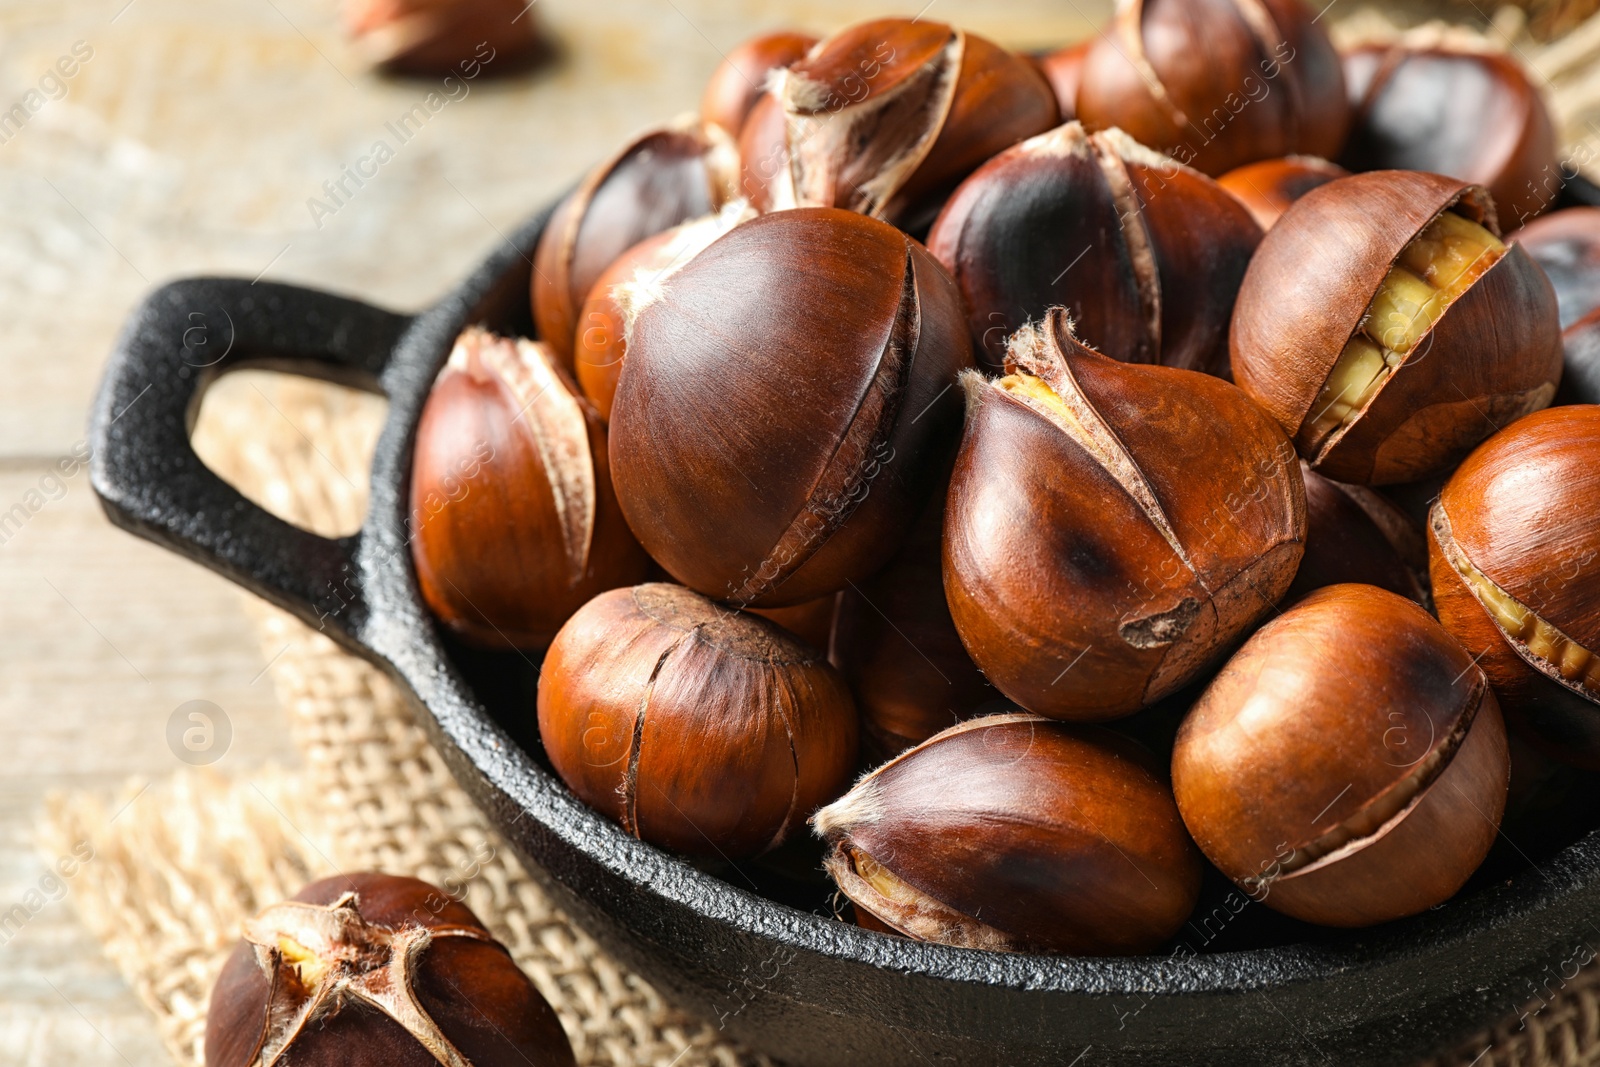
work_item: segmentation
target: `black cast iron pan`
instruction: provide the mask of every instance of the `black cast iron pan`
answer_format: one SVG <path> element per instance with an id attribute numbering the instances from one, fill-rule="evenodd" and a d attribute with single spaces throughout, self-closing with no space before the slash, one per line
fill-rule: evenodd
<path id="1" fill-rule="evenodd" d="M 177 281 L 153 292 L 133 314 L 112 355 L 92 414 L 92 482 L 112 522 L 210 567 L 296 615 L 386 671 L 406 693 L 453 772 L 570 916 L 673 1001 L 782 1061 L 807 1065 L 1040 1064 L 1325 1065 L 1410 1063 L 1553 991 L 1600 943 L 1600 835 L 1577 834 L 1482 877 L 1450 903 L 1422 916 L 1366 931 L 1338 935 L 1287 924 L 1217 887 L 1169 954 L 1133 959 L 1052 958 L 952 949 L 869 933 L 831 917 L 821 888 L 755 868 L 708 872 L 631 838 L 575 800 L 540 761 L 527 663 L 465 651 L 443 639 L 420 602 L 407 548 L 407 486 L 413 434 L 424 398 L 458 331 L 472 323 L 530 335 L 529 261 L 549 211 L 527 223 L 456 290 L 416 317 L 397 314 L 326 292 L 219 277 Z M 189 432 L 204 389 L 222 372 L 261 365 L 383 392 L 391 405 L 374 460 L 370 511 L 359 534 L 331 541 L 270 517 L 207 469 L 190 447 Z"/>

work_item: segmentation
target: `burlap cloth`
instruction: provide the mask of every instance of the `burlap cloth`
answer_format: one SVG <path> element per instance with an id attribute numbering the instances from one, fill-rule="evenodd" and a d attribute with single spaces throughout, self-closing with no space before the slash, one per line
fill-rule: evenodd
<path id="1" fill-rule="evenodd" d="M 768 1062 L 725 1041 L 714 1027 L 670 1010 L 652 988 L 609 958 L 554 907 L 456 784 L 384 676 L 290 617 L 251 598 L 265 656 L 301 762 L 294 768 L 251 767 L 226 773 L 189 767 L 158 780 L 130 782 L 119 795 L 72 794 L 53 798 L 42 821 L 41 846 L 50 857 L 68 855 L 76 842 L 91 841 L 97 860 L 80 868 L 73 899 L 83 919 L 154 1016 L 177 1064 L 200 1065 L 208 991 L 246 916 L 296 891 L 307 880 L 339 871 L 374 869 L 414 875 L 456 892 L 490 927 L 557 1010 L 582 1065 L 684 1067 Z M 349 533 L 358 527 L 365 508 L 364 474 L 384 409 L 376 399 L 290 379 L 261 377 L 208 402 L 195 442 L 210 466 L 279 515 L 322 534 Z M 1600 1065 L 1600 967 L 1595 966 L 1435 1062 L 1440 1067 L 1530 1067 Z M 1514 49 L 1546 87 L 1573 158 L 1586 164 L 1600 157 L 1600 19 L 1592 18 L 1552 46 L 1537 46 L 1524 32 L 1523 12 L 1507 7 L 1496 15 L 1496 35 Z M 1380 17 L 1362 11 L 1335 29 L 1346 40 L 1389 30 Z"/>

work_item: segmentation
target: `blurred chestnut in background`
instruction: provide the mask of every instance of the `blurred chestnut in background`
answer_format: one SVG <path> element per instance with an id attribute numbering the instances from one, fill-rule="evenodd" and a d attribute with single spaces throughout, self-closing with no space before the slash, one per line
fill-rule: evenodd
<path id="1" fill-rule="evenodd" d="M 990 950 L 1115 955 L 1151 952 L 1173 935 L 1195 907 L 1201 880 L 1201 858 L 1185 832 L 1160 767 L 1146 750 L 1107 729 L 1062 724 L 1027 714 L 1000 714 L 970 721 L 948 729 L 862 778 L 847 795 L 816 813 L 812 825 L 830 846 L 826 868 L 857 909 L 892 930 L 917 939 Z"/>
<path id="2" fill-rule="evenodd" d="M 993 382 L 965 374 L 968 420 L 947 503 L 944 570 L 951 615 L 972 659 L 1002 693 L 1031 711 L 1061 719 L 1092 720 L 1123 716 L 1179 688 L 1274 604 L 1288 588 L 1301 557 L 1306 520 L 1304 490 L 1293 448 L 1270 418 L 1231 384 L 1197 372 L 1126 364 L 1093 352 L 1074 340 L 1065 313 L 1058 308 L 1013 338 L 1006 377 Z"/>
<path id="3" fill-rule="evenodd" d="M 1501 243 L 1492 202 L 1483 188 L 1438 175 L 1385 170 L 1337 180 L 1311 191 L 1289 208 L 1264 238 L 1239 290 L 1230 339 L 1234 380 L 1281 423 L 1314 470 L 1328 477 L 1360 485 L 1415 481 L 1448 468 L 1498 427 L 1550 403 L 1562 369 L 1555 296 L 1549 282 L 1523 249 Z"/>
<path id="4" fill-rule="evenodd" d="M 507 339 L 473 327 L 459 337 L 424 406 L 418 426 L 411 478 L 411 550 L 423 599 L 447 628 L 476 645 L 542 649 L 568 617 L 597 592 L 642 580 L 650 563 L 626 526 L 613 494 L 605 436 L 599 418 L 558 369 L 546 345 Z"/>
<path id="5" fill-rule="evenodd" d="M 1567 328 L 1562 335 L 1564 358 L 1563 378 L 1554 403 L 1560 405 L 1587 404 L 1600 403 L 1600 308 Z"/>
<path id="6" fill-rule="evenodd" d="M 1079 123 L 1069 123 L 999 154 L 961 184 L 929 232 L 928 249 L 951 271 L 967 302 L 971 330 L 981 359 L 997 369 L 1004 360 L 1007 337 L 1054 306 L 1067 307 L 1080 340 L 1117 359 L 1209 371 L 1225 369 L 1228 324 L 1237 290 L 1262 232 L 1246 211 L 1211 179 L 1141 146 L 1116 130 L 1087 135 Z"/>
<path id="7" fill-rule="evenodd" d="M 287 902 L 272 905 L 244 923 L 244 937 L 229 956 L 212 991 L 205 1032 L 205 1063 L 210 1067 L 254 1067 L 259 1064 L 343 1064 L 352 1067 L 570 1067 L 576 1062 L 557 1015 L 471 910 L 436 887 L 413 878 L 362 871 L 312 882 Z"/>
<path id="8" fill-rule="evenodd" d="M 926 504 L 900 553 L 880 572 L 841 593 L 834 645 L 834 660 L 850 684 L 860 710 L 868 753 L 880 759 L 893 756 L 968 717 L 998 694 L 968 657 L 950 614 L 942 581 L 942 538 L 947 494 L 941 487 Z"/>
<path id="9" fill-rule="evenodd" d="M 1584 405 L 1548 409 L 1513 424 L 1475 450 L 1447 483 L 1432 513 L 1429 531 L 1433 586 L 1441 623 L 1477 658 L 1495 688 L 1511 724 L 1560 759 L 1600 771 L 1600 605 L 1600 513 L 1589 493 L 1600 493 L 1600 407 Z"/>
<path id="10" fill-rule="evenodd" d="M 1058 112 L 1051 88 L 1034 64 L 976 35 L 936 22 L 913 19 L 881 19 L 853 25 L 825 39 L 808 56 L 775 75 L 772 92 L 778 114 L 758 106 L 747 121 L 757 132 L 741 139 L 744 189 L 761 210 L 813 206 L 846 208 L 917 229 L 931 219 L 939 203 L 962 178 L 999 151 L 1057 124 Z"/>
<path id="11" fill-rule="evenodd" d="M 1338 585 L 1317 591 L 1252 636 L 1212 683 L 1180 728 L 1172 760 L 1173 787 L 1184 822 L 1207 858 L 1256 900 L 1295 918 L 1331 926 L 1366 926 L 1421 912 L 1450 898 L 1477 868 L 1495 840 L 1507 793 L 1509 760 L 1506 736 L 1494 694 L 1470 655 L 1416 603 L 1367 585 Z"/>
<path id="12" fill-rule="evenodd" d="M 644 240 L 619 256 L 600 274 L 579 314 L 575 350 L 575 371 L 578 384 L 604 420 L 608 420 L 626 352 L 623 311 L 612 289 L 625 281 L 651 286 L 658 285 L 724 233 L 755 215 L 746 201 L 729 202 L 719 213 L 692 220 Z"/>
<path id="13" fill-rule="evenodd" d="M 1236 168 L 1216 180 L 1244 206 L 1263 230 L 1270 229 L 1289 206 L 1310 190 L 1342 177 L 1349 176 L 1349 172 L 1340 166 L 1315 157 L 1293 156 L 1279 159 L 1266 160 Z"/>
<path id="14" fill-rule="evenodd" d="M 1077 118 L 1077 97 L 1082 80 L 1084 66 L 1088 53 L 1094 42 L 1092 38 L 1076 44 L 1067 46 L 1039 57 L 1036 62 L 1054 92 L 1062 122 L 1071 122 Z"/>
<path id="15" fill-rule="evenodd" d="M 416 76 L 439 75 L 475 75 L 474 68 L 500 71 L 536 59 L 543 46 L 537 15 L 525 0 L 344 0 L 343 12 L 346 29 L 368 61 L 388 73 Z"/>
<path id="16" fill-rule="evenodd" d="M 1214 177 L 1252 161 L 1298 154 L 1335 158 L 1344 143 L 1351 118 L 1339 58 L 1322 27 L 1298 0 L 1118 0 L 1112 24 L 1093 44 L 1085 61 L 1076 114 L 1090 129 L 1121 128 L 1135 139 Z"/>
<path id="17" fill-rule="evenodd" d="M 1350 49 L 1343 59 L 1355 120 L 1347 146 L 1339 162 L 1356 171 L 1395 169 L 1434 172 L 1486 187 L 1494 199 L 1501 224 L 1511 230 L 1547 208 L 1561 191 L 1562 178 L 1556 167 L 1557 147 L 1553 123 L 1540 94 L 1514 59 L 1462 41 L 1435 37 L 1428 43 L 1408 44 L 1404 39 Z"/>
<path id="18" fill-rule="evenodd" d="M 1506 242 L 1518 245 L 1545 271 L 1555 290 L 1563 331 L 1600 308 L 1600 208 L 1578 207 L 1554 212 L 1534 220 L 1508 237 Z"/>
<path id="19" fill-rule="evenodd" d="M 750 112 L 762 94 L 772 72 L 789 66 L 804 57 L 817 42 L 816 37 L 793 31 L 775 31 L 745 40 L 725 54 L 708 81 L 703 94 L 700 113 L 702 121 L 713 138 L 736 141 Z"/>
<path id="20" fill-rule="evenodd" d="M 642 134 L 615 156 L 591 171 L 574 191 L 558 205 L 544 229 L 535 251 L 531 289 L 533 315 L 541 338 L 567 367 L 572 367 L 579 311 L 603 271 L 619 256 L 643 240 L 681 223 L 716 211 L 731 195 L 729 176 L 717 174 L 710 153 L 711 145 L 695 122 L 683 121 Z"/>
<path id="21" fill-rule="evenodd" d="M 603 593 L 573 616 L 549 648 L 537 686 L 539 733 L 554 769 L 580 799 L 642 840 L 690 854 L 739 858 L 776 848 L 815 808 L 842 793 L 855 766 L 859 727 L 848 687 L 820 653 L 765 619 L 724 607 L 679 586 L 655 583 Z"/>
<path id="22" fill-rule="evenodd" d="M 911 521 L 934 487 L 961 420 L 957 372 L 972 363 L 964 315 L 954 283 L 923 247 L 882 221 L 836 209 L 802 209 L 762 216 L 735 228 L 657 286 L 622 286 L 628 357 L 612 410 L 610 448 L 619 501 L 635 534 L 664 568 L 689 587 L 740 606 L 773 607 L 799 603 L 835 591 L 874 572 L 897 550 Z"/>
<path id="23" fill-rule="evenodd" d="M 1304 555 L 1284 601 L 1291 604 L 1316 588 L 1347 583 L 1364 583 L 1382 588 L 1426 606 L 1430 603 L 1419 575 L 1427 574 L 1427 549 L 1424 536 L 1400 508 L 1370 488 L 1339 483 L 1318 474 L 1301 461 L 1306 493 L 1307 528 Z"/>

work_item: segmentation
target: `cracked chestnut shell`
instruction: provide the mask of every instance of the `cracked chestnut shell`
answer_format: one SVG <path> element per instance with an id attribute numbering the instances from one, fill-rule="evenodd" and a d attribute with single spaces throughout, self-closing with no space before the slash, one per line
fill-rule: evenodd
<path id="1" fill-rule="evenodd" d="M 714 138 L 732 141 L 737 139 L 749 114 L 764 91 L 769 77 L 774 71 L 788 67 L 805 56 L 817 42 L 816 37 L 793 31 L 776 31 L 747 39 L 726 53 L 709 78 L 703 93 L 700 113 L 702 121 Z"/>
<path id="2" fill-rule="evenodd" d="M 1450 898 L 1476 869 L 1495 840 L 1507 795 L 1509 760 L 1506 735 L 1494 694 L 1473 659 L 1424 609 L 1399 596 L 1365 585 L 1338 585 L 1317 591 L 1254 634 L 1213 681 L 1180 727 L 1172 758 L 1172 782 L 1182 818 L 1205 856 L 1258 902 L 1305 921 L 1341 927 L 1366 926 L 1421 912 Z"/>
<path id="3" fill-rule="evenodd" d="M 847 686 L 819 652 L 764 618 L 734 611 L 679 586 L 654 583 L 602 594 L 574 615 L 552 644 L 542 666 L 537 695 L 540 736 L 554 769 L 579 798 L 641 840 L 689 854 L 732 859 L 759 854 L 780 845 L 814 809 L 842 793 L 855 766 L 858 736 L 857 716 Z"/>
<path id="4" fill-rule="evenodd" d="M 643 134 L 592 171 L 552 214 L 535 249 L 530 293 L 539 338 L 549 345 L 566 367 L 572 366 L 579 312 L 603 271 L 619 256 L 643 240 L 686 221 L 712 213 L 730 198 L 731 175 L 721 175 L 711 152 L 712 144 L 695 121 L 684 120 Z"/>
<path id="5" fill-rule="evenodd" d="M 556 1014 L 471 910 L 432 885 L 412 878 L 361 871 L 313 882 L 288 901 L 270 906 L 244 924 L 244 937 L 228 958 L 213 989 L 206 1023 L 205 1060 L 208 1067 L 336 1067 L 572 1067 L 575 1059 Z"/>
<path id="6" fill-rule="evenodd" d="M 946 273 L 922 246 L 883 222 L 838 209 L 800 209 L 762 216 L 735 228 L 659 285 L 628 289 L 627 370 L 619 382 L 610 425 L 611 464 L 621 508 L 642 544 L 675 579 L 711 597 L 757 608 L 790 605 L 833 592 L 875 571 L 896 551 L 918 510 L 934 488 L 962 417 L 955 375 L 972 361 L 960 296 Z"/>
<path id="7" fill-rule="evenodd" d="M 1293 580 L 1305 534 L 1305 495 L 1294 451 L 1273 421 L 1234 386 L 1206 374 L 1114 361 L 1077 343 L 1062 310 L 1013 338 L 1006 378 L 991 382 L 966 374 L 967 424 L 946 507 L 944 583 L 953 620 L 972 659 L 1001 692 L 1032 712 L 1062 719 L 1101 720 L 1128 714 L 1180 688 L 1277 601 Z"/>
<path id="8" fill-rule="evenodd" d="M 1290 207 L 1263 239 L 1240 288 L 1230 336 L 1233 380 L 1278 420 L 1315 471 L 1343 482 L 1378 485 L 1419 480 L 1450 467 L 1499 426 L 1549 404 L 1561 373 L 1561 352 L 1555 297 L 1549 282 L 1521 247 L 1501 244 L 1493 204 L 1483 188 L 1438 175 L 1388 170 L 1344 178 L 1312 190 Z"/>
<path id="9" fill-rule="evenodd" d="M 476 327 L 461 334 L 430 392 L 419 421 L 411 475 L 410 547 L 423 600 L 446 627 L 475 645 L 541 650 L 573 612 L 598 592 L 644 579 L 650 563 L 627 527 L 612 490 L 604 429 L 596 413 L 578 394 L 543 344 L 499 337 Z"/>
<path id="10" fill-rule="evenodd" d="M 1318 474 L 1300 461 L 1305 482 L 1307 523 L 1304 554 L 1284 603 L 1293 603 L 1316 588 L 1355 582 L 1376 586 L 1427 606 L 1430 602 L 1418 576 L 1427 574 L 1427 546 L 1421 529 L 1396 505 L 1369 487 L 1341 484 Z"/>
<path id="11" fill-rule="evenodd" d="M 1290 205 L 1311 190 L 1336 179 L 1349 176 L 1350 171 L 1320 158 L 1305 156 L 1292 156 L 1279 159 L 1264 160 L 1231 170 L 1217 179 L 1217 183 L 1236 198 L 1249 212 L 1264 231 L 1270 229 Z"/>
<path id="12" fill-rule="evenodd" d="M 1214 177 L 1256 160 L 1300 154 L 1334 158 L 1344 143 L 1351 118 L 1339 56 L 1308 8 L 1296 0 L 1118 0 L 1111 26 L 1096 40 L 1085 61 L 1076 114 L 1091 129 L 1119 127 L 1138 140 Z"/>
<path id="13" fill-rule="evenodd" d="M 1488 188 L 1506 227 L 1521 225 L 1550 206 L 1561 190 L 1555 129 L 1541 96 L 1515 59 L 1460 39 L 1435 37 L 1429 41 L 1404 39 L 1354 48 L 1344 54 L 1343 63 L 1356 119 L 1340 162 L 1353 170 L 1414 170 L 1443 174 Z"/>
<path id="14" fill-rule="evenodd" d="M 1512 726 L 1559 759 L 1600 771 L 1600 614 L 1600 512 L 1592 502 L 1600 491 L 1600 407 L 1580 405 L 1550 409 L 1525 418 L 1491 438 L 1469 457 L 1447 483 L 1430 515 L 1429 536 L 1433 589 L 1441 622 L 1478 660 L 1491 681 Z"/>
<path id="15" fill-rule="evenodd" d="M 1086 343 L 1118 359 L 1216 372 L 1226 368 L 1228 324 L 1237 291 L 1262 232 L 1242 206 L 1209 178 L 1141 146 L 1116 129 L 1088 135 L 1079 123 L 1069 123 L 1001 153 L 961 183 L 929 233 L 928 248 L 952 273 L 967 303 L 971 331 L 981 359 L 997 369 L 1004 360 L 1007 337 L 1054 306 L 1065 306 L 1071 313 L 1076 334 Z"/>
<path id="16" fill-rule="evenodd" d="M 1069 725 L 1026 714 L 1000 714 L 956 725 L 869 773 L 843 797 L 816 813 L 812 825 L 831 847 L 824 866 L 866 920 L 914 938 L 972 948 L 1096 955 L 1126 955 L 1153 951 L 1175 933 L 1194 908 L 1200 886 L 1201 858 L 1185 832 L 1161 768 L 1150 754 L 1132 741 L 1102 728 Z"/>
<path id="17" fill-rule="evenodd" d="M 976 35 L 934 21 L 897 18 L 862 22 L 826 38 L 801 60 L 775 75 L 768 113 L 758 108 L 747 121 L 762 124 L 742 138 L 745 189 L 761 210 L 811 206 L 844 208 L 914 227 L 919 218 L 924 226 L 946 194 L 966 175 L 1001 150 L 1057 124 L 1059 116 L 1052 90 L 1034 64 Z"/>

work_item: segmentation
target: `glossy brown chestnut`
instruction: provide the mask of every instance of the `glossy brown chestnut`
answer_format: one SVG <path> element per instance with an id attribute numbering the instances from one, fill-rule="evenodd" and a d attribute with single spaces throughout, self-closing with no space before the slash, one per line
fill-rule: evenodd
<path id="1" fill-rule="evenodd" d="M 1470 455 L 1446 485 L 1429 519 L 1432 582 L 1441 623 L 1477 658 L 1492 683 L 1511 724 L 1558 758 L 1600 771 L 1600 622 L 1600 511 L 1590 493 L 1600 494 L 1600 407 L 1585 405 L 1550 409 L 1525 418 L 1497 434 Z"/>
<path id="2" fill-rule="evenodd" d="M 1077 97 L 1082 80 L 1084 64 L 1094 40 L 1090 39 L 1082 42 L 1064 47 L 1040 57 L 1036 63 L 1055 93 L 1061 122 L 1071 122 L 1077 118 Z"/>
<path id="3" fill-rule="evenodd" d="M 1357 171 L 1391 169 L 1435 172 L 1488 188 L 1502 224 L 1509 230 L 1523 224 L 1553 203 L 1562 185 L 1554 126 L 1539 93 L 1513 58 L 1455 38 L 1399 41 L 1353 48 L 1344 55 L 1345 74 L 1356 119 L 1340 163 Z"/>
<path id="4" fill-rule="evenodd" d="M 929 500 L 900 553 L 880 572 L 841 593 L 833 657 L 850 685 L 861 713 L 865 746 L 872 757 L 889 758 L 966 718 L 999 695 L 968 657 L 949 612 L 942 581 L 942 539 L 947 492 L 940 488 Z"/>
<path id="5" fill-rule="evenodd" d="M 699 592 L 743 606 L 783 606 L 817 598 L 868 576 L 892 556 L 939 474 L 962 417 L 955 375 L 972 362 L 964 315 L 954 283 L 923 247 L 882 221 L 836 209 L 801 209 L 762 216 L 733 229 L 658 286 L 623 286 L 628 354 L 612 412 L 610 448 L 619 502 L 639 540 L 675 578 Z"/>
<path id="6" fill-rule="evenodd" d="M 626 350 L 622 308 L 613 291 L 615 286 L 627 282 L 658 285 L 729 229 L 755 216 L 753 210 L 742 200 L 727 204 L 719 213 L 686 222 L 648 238 L 623 253 L 602 272 L 580 311 L 576 336 L 575 373 L 578 384 L 603 419 L 609 420 Z"/>
<path id="7" fill-rule="evenodd" d="M 361 871 L 313 882 L 288 901 L 272 905 L 244 924 L 244 935 L 227 960 L 212 991 L 205 1032 L 205 1061 L 208 1067 L 261 1067 L 273 1064 L 313 1067 L 569 1067 L 576 1062 L 557 1015 L 470 909 L 433 885 L 411 878 Z"/>
<path id="8" fill-rule="evenodd" d="M 1297 154 L 1334 158 L 1342 147 L 1351 120 L 1339 58 L 1321 25 L 1299 0 L 1118 0 L 1112 24 L 1095 42 L 1085 61 L 1076 114 L 1091 129 L 1119 127 L 1136 139 L 1214 177 L 1253 161 Z"/>
<path id="9" fill-rule="evenodd" d="M 1194 372 L 1122 363 L 1089 350 L 1074 340 L 1064 313 L 1057 309 L 1013 338 L 1006 377 L 992 382 L 965 374 L 968 418 L 946 509 L 944 576 L 951 615 L 972 659 L 1003 694 L 1034 712 L 1061 719 L 1092 720 L 1123 716 L 1178 689 L 1276 602 L 1294 579 L 1305 533 L 1304 489 L 1294 451 L 1272 420 L 1231 384 Z"/>
<path id="10" fill-rule="evenodd" d="M 1505 730 L 1493 693 L 1471 656 L 1413 602 L 1367 585 L 1339 585 L 1317 591 L 1252 636 L 1208 688 L 1180 728 L 1172 759 L 1172 783 L 1184 822 L 1207 858 L 1256 900 L 1298 919 L 1333 926 L 1365 926 L 1415 914 L 1449 899 L 1476 869 L 1494 842 L 1507 795 L 1509 760 Z"/>
<path id="11" fill-rule="evenodd" d="M 854 25 L 824 40 L 803 59 L 775 75 L 772 92 L 783 120 L 758 108 L 747 122 L 760 124 L 761 137 L 742 138 L 744 181 L 758 207 L 824 206 L 850 209 L 909 226 L 932 217 L 939 203 L 959 181 L 995 153 L 1057 124 L 1058 114 L 1052 90 L 1034 64 L 982 38 L 942 23 L 912 19 L 882 19 Z"/>
<path id="12" fill-rule="evenodd" d="M 804 57 L 817 42 L 816 37 L 792 31 L 776 31 L 747 39 L 726 53 L 707 82 L 703 95 L 700 114 L 703 123 L 714 138 L 736 141 L 751 110 L 762 94 L 770 76 L 775 71 L 787 67 Z"/>
<path id="13" fill-rule="evenodd" d="M 1600 308 L 1600 208 L 1578 207 L 1553 212 L 1534 220 L 1508 237 L 1507 242 L 1521 246 L 1544 271 L 1552 283 L 1557 297 L 1561 325 L 1564 330 Z"/>
<path id="14" fill-rule="evenodd" d="M 1310 190 L 1350 174 L 1344 168 L 1321 159 L 1307 156 L 1292 156 L 1279 159 L 1265 160 L 1234 169 L 1217 179 L 1218 184 L 1235 197 L 1250 213 L 1263 230 L 1270 229 L 1289 206 Z"/>
<path id="15" fill-rule="evenodd" d="M 531 341 L 505 339 L 473 327 L 459 337 L 424 406 L 418 427 L 411 479 L 411 550 L 423 599 L 446 627 L 479 646 L 542 649 L 572 613 L 600 591 L 643 580 L 650 563 L 629 531 L 613 494 L 604 429 L 594 409 L 580 398 L 545 346 Z"/>
<path id="16" fill-rule="evenodd" d="M 1430 603 L 1419 575 L 1427 574 L 1427 548 L 1423 533 L 1398 506 L 1368 487 L 1341 484 L 1318 474 L 1301 461 L 1306 490 L 1307 529 L 1304 555 L 1284 601 L 1290 605 L 1315 589 L 1338 584 L 1358 583 L 1377 586 L 1426 606 Z"/>
<path id="17" fill-rule="evenodd" d="M 929 233 L 928 248 L 951 272 L 967 301 L 971 329 L 981 360 L 997 369 L 1003 361 L 1007 337 L 1054 305 L 1068 308 L 1080 339 L 1114 358 L 1211 372 L 1226 369 L 1227 328 L 1237 291 L 1262 232 L 1246 211 L 1211 179 L 1141 146 L 1116 130 L 1087 135 L 1079 123 L 1070 123 L 1014 147 L 985 164 L 957 188 Z"/>
<path id="18" fill-rule="evenodd" d="M 350 0 L 341 6 L 346 30 L 368 61 L 387 73 L 415 76 L 435 75 L 476 77 L 483 68 L 498 71 L 524 64 L 537 57 L 543 45 L 537 12 L 530 11 L 524 0 Z"/>
<path id="19" fill-rule="evenodd" d="M 572 364 L 579 311 L 601 274 L 616 258 L 646 238 L 691 219 L 716 211 L 730 197 L 732 176 L 719 174 L 709 141 L 696 122 L 687 120 L 642 134 L 611 159 L 592 170 L 552 215 L 536 247 L 530 291 L 535 322 L 541 338 L 569 368 Z"/>
<path id="20" fill-rule="evenodd" d="M 1234 380 L 1280 422 L 1314 470 L 1338 480 L 1362 485 L 1416 481 L 1451 466 L 1498 427 L 1550 403 L 1562 370 L 1555 292 L 1522 248 L 1501 243 L 1491 198 L 1482 188 L 1431 173 L 1383 171 L 1336 180 L 1306 194 L 1267 232 L 1246 274 L 1234 312 L 1230 340 Z"/>
<path id="21" fill-rule="evenodd" d="M 648 584 L 602 594 L 574 615 L 554 641 L 543 663 L 537 692 L 540 736 L 554 769 L 580 799 L 642 840 L 680 852 L 733 859 L 776 848 L 817 807 L 842 793 L 856 764 L 858 721 L 847 685 L 821 654 L 763 618 L 725 608 L 678 585 Z"/>
<path id="22" fill-rule="evenodd" d="M 888 928 L 916 939 L 990 950 L 1115 955 L 1151 952 L 1172 936 L 1190 914 L 1199 895 L 1201 858 L 1185 832 L 1160 767 L 1146 750 L 1107 729 L 1062 724 L 1028 714 L 1001 714 L 973 720 L 948 729 L 862 778 L 848 794 L 816 813 L 812 825 L 830 846 L 826 868 L 855 907 Z"/>

